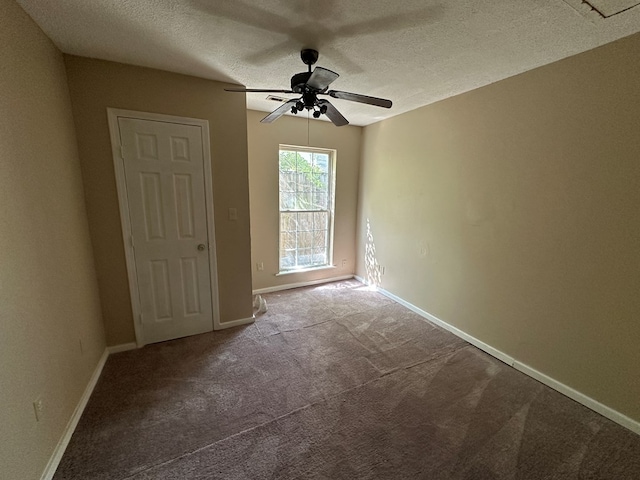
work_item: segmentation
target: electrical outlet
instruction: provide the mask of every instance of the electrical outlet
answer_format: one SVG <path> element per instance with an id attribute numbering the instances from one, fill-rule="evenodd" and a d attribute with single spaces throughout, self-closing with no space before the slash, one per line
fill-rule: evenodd
<path id="1" fill-rule="evenodd" d="M 347 261 L 348 260 L 344 259 L 342 261 L 342 267 L 345 267 L 347 265 Z"/>
<path id="2" fill-rule="evenodd" d="M 42 419 L 43 411 L 43 403 L 41 397 L 38 397 L 33 403 L 34 412 L 37 423 L 38 422 Z"/>
<path id="3" fill-rule="evenodd" d="M 256 266 L 257 271 L 263 271 L 264 269 L 264 263 L 262 262 L 258 262 L 257 261 Z"/>

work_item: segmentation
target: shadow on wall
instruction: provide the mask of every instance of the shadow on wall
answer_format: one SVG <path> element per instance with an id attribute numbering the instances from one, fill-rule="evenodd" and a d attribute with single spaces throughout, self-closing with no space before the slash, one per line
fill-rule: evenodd
<path id="1" fill-rule="evenodd" d="M 365 247 L 365 261 L 366 281 L 368 285 L 372 285 L 378 288 L 381 284 L 381 276 L 380 267 L 377 261 L 376 254 L 376 249 L 370 225 L 370 220 L 367 218 L 367 235 Z"/>

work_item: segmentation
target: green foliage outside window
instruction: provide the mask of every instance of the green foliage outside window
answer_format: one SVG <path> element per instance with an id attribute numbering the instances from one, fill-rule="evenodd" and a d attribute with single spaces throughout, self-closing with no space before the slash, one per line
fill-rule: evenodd
<path id="1" fill-rule="evenodd" d="M 323 153 L 303 152 L 281 150 L 279 158 L 280 184 L 280 210 L 324 210 L 328 208 L 329 155 Z"/>

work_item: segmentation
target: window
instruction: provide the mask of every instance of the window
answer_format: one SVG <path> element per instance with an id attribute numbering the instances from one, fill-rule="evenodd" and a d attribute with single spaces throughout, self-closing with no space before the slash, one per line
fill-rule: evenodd
<path id="1" fill-rule="evenodd" d="M 280 273 L 304 269 L 325 267 L 331 265 L 332 259 L 334 188 L 335 151 L 327 150 L 281 146 L 279 153 L 279 193 L 280 227 Z"/>

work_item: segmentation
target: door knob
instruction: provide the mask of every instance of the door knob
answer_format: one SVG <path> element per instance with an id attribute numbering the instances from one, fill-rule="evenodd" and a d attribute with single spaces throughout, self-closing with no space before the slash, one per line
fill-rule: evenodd
<path id="1" fill-rule="evenodd" d="M 198 250 L 200 251 L 204 251 L 206 248 L 205 244 L 199 244 L 197 247 Z"/>

